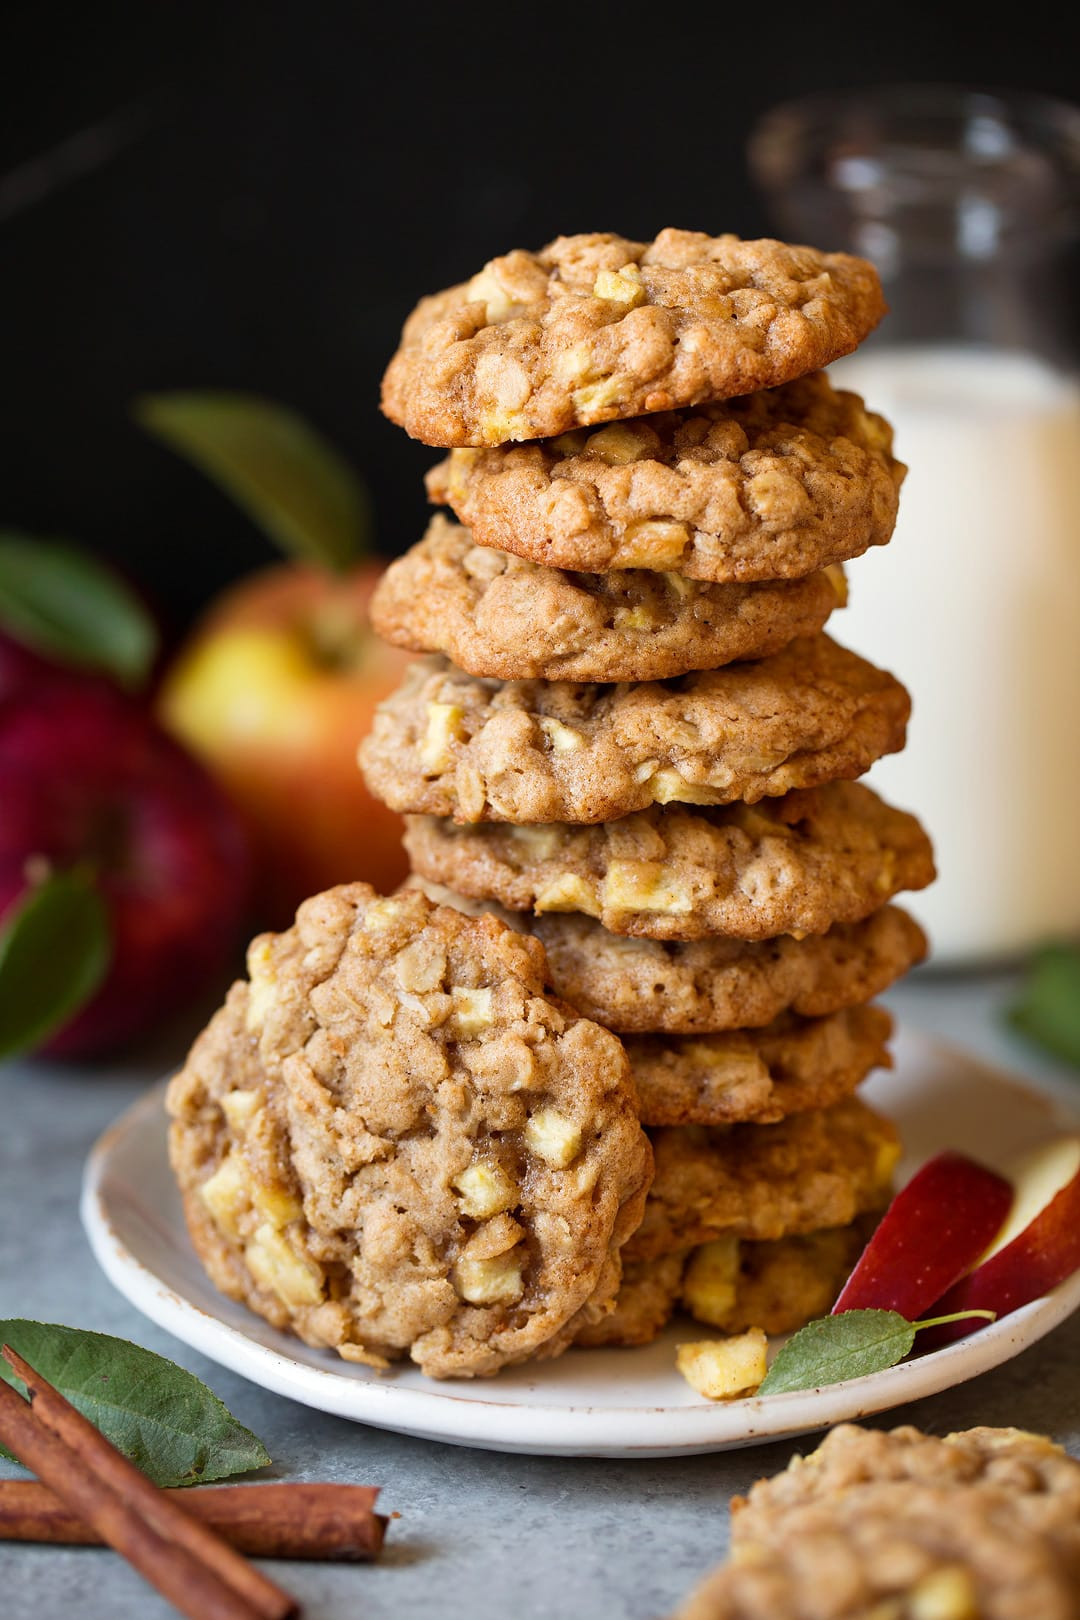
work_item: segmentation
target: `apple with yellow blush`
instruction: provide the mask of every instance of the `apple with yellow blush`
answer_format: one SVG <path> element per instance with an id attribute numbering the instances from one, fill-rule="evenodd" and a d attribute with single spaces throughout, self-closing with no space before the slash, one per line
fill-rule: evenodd
<path id="1" fill-rule="evenodd" d="M 410 657 L 378 640 L 369 626 L 368 603 L 384 565 L 365 556 L 371 524 L 364 485 L 355 470 L 305 422 L 281 406 L 252 396 L 216 393 L 157 394 L 136 404 L 139 423 L 212 477 L 292 559 L 242 579 L 215 599 L 166 672 L 157 709 L 166 728 L 203 761 L 226 789 L 248 825 L 256 854 L 258 922 L 274 928 L 288 925 L 300 900 L 341 882 L 363 879 L 385 892 L 406 876 L 402 819 L 370 795 L 356 765 L 358 744 L 371 727 L 375 706 L 398 686 Z"/>
<path id="2" fill-rule="evenodd" d="M 371 727 L 375 706 L 399 685 L 409 655 L 380 642 L 368 625 L 368 603 L 382 566 L 369 562 L 339 577 L 311 565 L 285 563 L 242 581 L 217 599 L 169 669 L 159 695 L 158 712 L 167 729 L 201 759 L 222 784 L 247 823 L 255 852 L 261 921 L 270 926 L 287 926 L 301 899 L 342 882 L 363 879 L 385 892 L 406 876 L 402 818 L 370 795 L 357 766 L 357 744 Z"/>

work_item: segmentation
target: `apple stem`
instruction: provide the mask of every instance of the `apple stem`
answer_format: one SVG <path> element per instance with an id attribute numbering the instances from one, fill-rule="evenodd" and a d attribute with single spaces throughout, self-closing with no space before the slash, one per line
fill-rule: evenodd
<path id="1" fill-rule="evenodd" d="M 991 1321 L 996 1319 L 997 1313 L 992 1310 L 974 1308 L 946 1315 L 918 1321 L 912 1324 L 916 1331 L 926 1328 L 934 1327 L 972 1318 L 981 1318 Z"/>

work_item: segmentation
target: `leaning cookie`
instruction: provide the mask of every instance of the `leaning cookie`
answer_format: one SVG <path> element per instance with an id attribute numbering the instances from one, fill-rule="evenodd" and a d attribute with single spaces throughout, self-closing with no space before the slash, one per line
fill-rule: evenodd
<path id="1" fill-rule="evenodd" d="M 907 1426 L 887 1433 L 842 1424 L 807 1458 L 796 1456 L 786 1472 L 754 1485 L 748 1498 L 732 1501 L 732 1562 L 709 1575 L 678 1610 L 676 1620 L 802 1620 L 827 1613 L 830 1620 L 961 1620 L 1028 1620 L 1029 1616 L 1076 1620 L 1080 1606 L 1080 1466 L 1047 1438 L 1013 1429 L 975 1429 L 939 1439 Z M 808 1594 L 828 1594 L 828 1610 L 807 1602 Z"/>
<path id="2" fill-rule="evenodd" d="M 651 1132 L 656 1167 L 642 1222 L 625 1247 L 624 1260 L 647 1260 L 727 1235 L 759 1242 L 851 1223 L 858 1216 L 885 1206 L 901 1146 L 892 1123 L 855 1098 L 830 1107 L 798 1114 L 771 1125 L 740 1124 L 727 1127 L 672 1127 Z"/>
<path id="3" fill-rule="evenodd" d="M 800 578 L 888 541 L 895 525 L 904 466 L 892 456 L 892 429 L 853 393 L 834 390 L 824 374 L 818 373 L 770 390 L 675 413 L 664 413 L 527 445 L 455 450 L 426 475 L 430 499 L 451 506 L 481 545 L 496 547 L 548 566 L 579 570 L 667 570 L 702 581 L 743 582 Z"/>
<path id="4" fill-rule="evenodd" d="M 431 1376 L 472 1376 L 564 1349 L 581 1326 L 605 1313 L 619 1283 L 619 1249 L 639 1220 L 652 1165 L 625 1056 L 617 1038 L 546 995 L 543 947 L 497 922 L 434 906 L 417 890 L 386 898 L 356 883 L 306 900 L 288 932 L 257 938 L 249 953 L 250 982 L 236 985 L 170 1086 L 171 1154 L 193 1240 L 216 1286 L 313 1345 L 334 1347 L 345 1359 L 378 1363 L 408 1354 Z"/>
<path id="5" fill-rule="evenodd" d="M 436 514 L 424 538 L 384 572 L 371 602 L 372 627 L 386 640 L 417 652 L 443 653 L 460 669 L 482 677 L 610 682 L 660 680 L 774 653 L 794 638 L 820 631 L 833 609 L 846 601 L 846 584 L 839 568 L 788 581 L 716 585 L 640 569 L 591 574 L 566 572 L 475 544 L 468 530 Z"/>
<path id="6" fill-rule="evenodd" d="M 893 677 L 821 634 L 796 640 L 770 658 L 692 673 L 670 682 L 615 684 L 530 681 L 497 682 L 466 675 L 439 659 L 416 660 L 398 691 L 379 705 L 358 757 L 372 794 L 397 811 L 442 816 L 465 822 L 588 823 L 611 821 L 658 804 L 716 805 L 745 803 L 862 774 L 879 757 L 902 748 L 911 704 L 905 688 Z"/>
<path id="7" fill-rule="evenodd" d="M 577 912 L 598 919 L 609 932 L 667 940 L 703 940 L 715 935 L 756 942 L 784 934 L 818 934 L 865 918 L 899 892 L 924 888 L 935 877 L 931 843 L 915 817 L 883 803 L 865 784 L 841 782 L 748 806 L 740 803 L 715 809 L 658 808 L 596 826 L 511 826 L 500 822 L 466 827 L 432 817 L 407 817 L 404 843 L 416 873 L 472 899 L 496 900 L 512 911 Z"/>
<path id="8" fill-rule="evenodd" d="M 887 1046 L 893 1022 L 883 1007 L 857 1006 L 811 1020 L 785 1013 L 765 1028 L 689 1037 L 662 1035 L 626 1036 L 624 1042 L 638 1093 L 641 1119 L 644 1126 L 715 1125 L 741 1122 L 771 1123 L 796 1113 L 829 1106 L 851 1095 L 873 1069 L 892 1066 Z"/>
<path id="9" fill-rule="evenodd" d="M 405 324 L 401 344 L 382 380 L 382 410 L 414 437 L 439 446 L 478 446 L 549 437 L 574 427 L 633 417 L 777 386 L 851 352 L 878 323 L 886 309 L 877 272 L 867 260 L 766 239 L 751 240 L 666 228 L 649 244 L 602 232 L 558 238 L 535 254 L 518 249 L 491 261 L 470 281 L 423 299 Z"/>

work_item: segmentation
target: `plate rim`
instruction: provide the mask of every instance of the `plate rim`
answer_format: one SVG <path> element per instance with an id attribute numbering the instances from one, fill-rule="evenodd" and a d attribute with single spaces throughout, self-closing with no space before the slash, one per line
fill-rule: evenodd
<path id="1" fill-rule="evenodd" d="M 331 1415 L 425 1439 L 504 1452 L 629 1459 L 698 1454 L 788 1438 L 905 1405 L 992 1370 L 1042 1338 L 1080 1306 L 1080 1270 L 1048 1294 L 979 1331 L 977 1339 L 960 1340 L 883 1371 L 838 1383 L 770 1396 L 675 1406 L 638 1404 L 607 1406 L 537 1400 L 529 1389 L 520 1401 L 491 1401 L 454 1393 L 454 1385 L 432 1382 L 432 1389 L 405 1386 L 359 1368 L 319 1367 L 288 1353 L 289 1337 L 263 1323 L 263 1330 L 280 1336 L 283 1349 L 267 1345 L 182 1295 L 129 1248 L 114 1224 L 107 1201 L 107 1181 L 115 1152 L 159 1117 L 163 1127 L 165 1079 L 135 1099 L 97 1138 L 85 1160 L 80 1197 L 80 1218 L 93 1255 L 110 1282 L 136 1310 L 192 1349 L 265 1389 Z M 901 1038 L 933 1054 L 971 1063 L 1049 1105 L 1052 1114 L 1080 1126 L 1080 1117 L 1058 1097 L 1018 1075 L 995 1067 L 975 1053 L 908 1028 Z"/>

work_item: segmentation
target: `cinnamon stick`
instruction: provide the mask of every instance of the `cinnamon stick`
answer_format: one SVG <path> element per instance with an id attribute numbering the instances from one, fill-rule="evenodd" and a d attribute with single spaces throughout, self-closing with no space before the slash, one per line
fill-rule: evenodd
<path id="1" fill-rule="evenodd" d="M 325 1484 L 259 1484 L 197 1487 L 163 1493 L 180 1499 L 185 1510 L 211 1527 L 239 1552 L 255 1557 L 336 1561 L 364 1561 L 376 1558 L 383 1544 L 387 1518 L 373 1511 L 378 1487 Z M 0 1481 L 0 1540 L 76 1545 L 102 1545 L 102 1537 L 67 1509 L 54 1493 L 37 1481 Z"/>
<path id="2" fill-rule="evenodd" d="M 1 1353 L 28 1389 L 27 1401 L 0 1379 L 0 1441 L 81 1519 L 93 1527 L 109 1545 L 122 1554 L 159 1592 L 192 1620 L 290 1620 L 299 1613 L 298 1604 L 218 1536 L 158 1489 L 58 1392 L 6 1344 Z"/>

